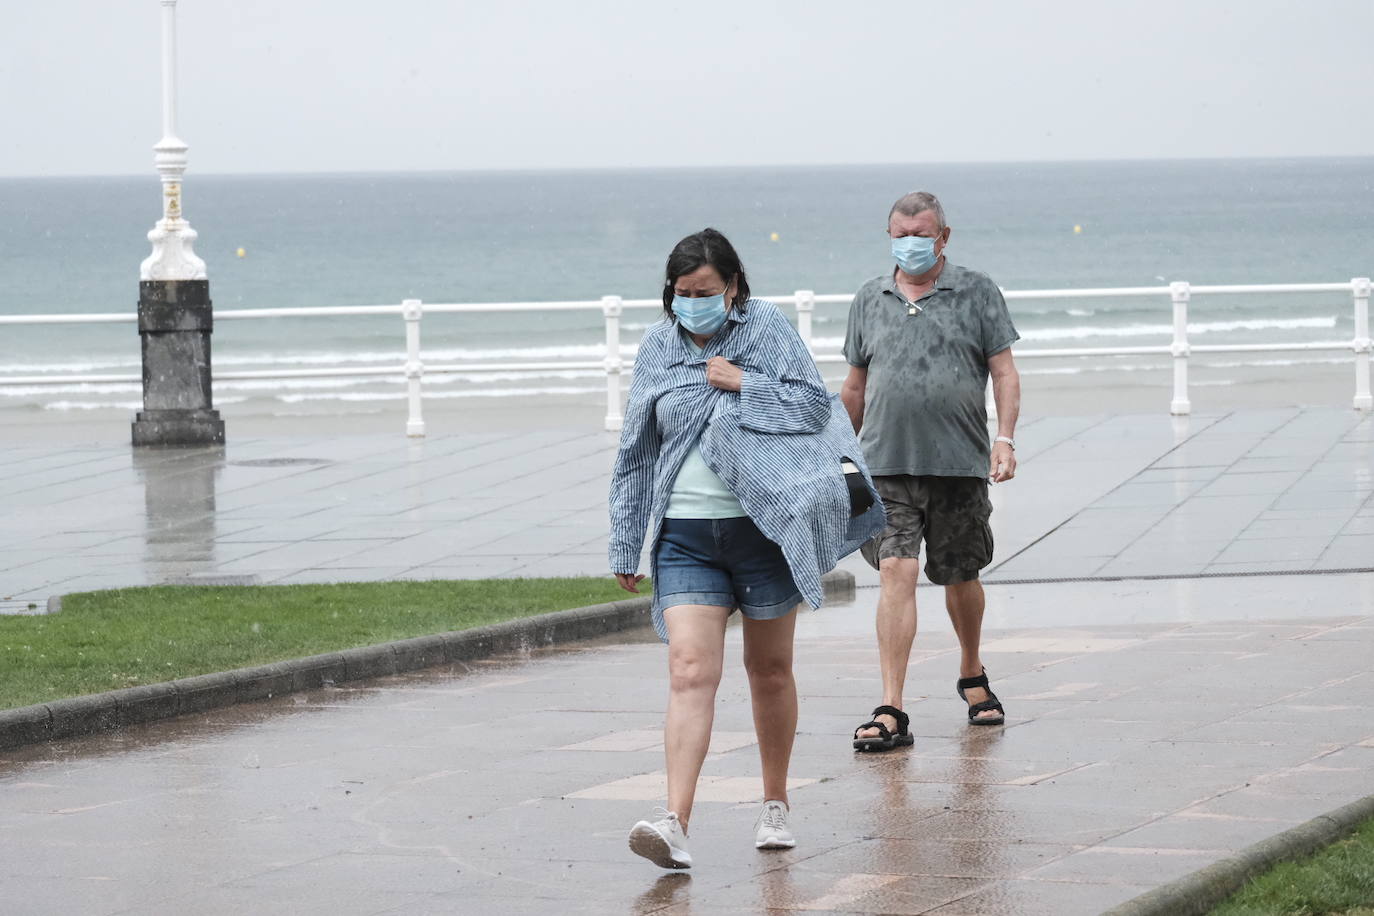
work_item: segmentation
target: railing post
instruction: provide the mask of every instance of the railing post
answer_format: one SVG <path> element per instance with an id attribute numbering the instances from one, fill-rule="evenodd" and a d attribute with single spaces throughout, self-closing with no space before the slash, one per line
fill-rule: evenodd
<path id="1" fill-rule="evenodd" d="M 408 391 L 408 418 L 406 426 L 406 434 L 410 437 L 425 437 L 425 424 L 422 417 L 422 396 L 421 389 L 423 366 L 420 356 L 420 324 L 423 315 L 422 302 L 417 299 L 407 299 L 402 302 L 402 313 L 406 329 L 406 346 L 407 354 L 405 369 Z"/>
<path id="2" fill-rule="evenodd" d="M 623 368 L 623 362 L 620 351 L 620 317 L 623 311 L 622 298 L 618 296 L 604 296 L 601 301 L 605 324 L 606 355 L 604 360 L 607 382 L 607 410 L 604 422 L 606 431 L 618 431 L 623 427 L 623 417 L 621 403 L 621 376 Z"/>
<path id="3" fill-rule="evenodd" d="M 812 324 L 812 319 L 815 306 L 815 293 L 811 290 L 796 290 L 795 296 L 797 315 L 797 326 L 799 334 L 808 351 L 814 355 Z"/>
<path id="4" fill-rule="evenodd" d="M 1355 392 L 1353 400 L 1353 408 L 1357 410 L 1374 410 L 1374 399 L 1371 395 L 1370 360 L 1374 345 L 1371 341 L 1369 319 L 1369 302 L 1371 294 L 1371 279 L 1367 277 L 1351 279 L 1354 308 L 1354 338 L 1352 342 L 1355 364 Z"/>
<path id="5" fill-rule="evenodd" d="M 1188 394 L 1188 361 L 1190 350 L 1188 339 L 1188 304 L 1190 297 L 1190 284 L 1185 281 L 1175 281 L 1170 284 L 1170 289 L 1173 306 L 1173 322 L 1174 332 L 1171 350 L 1173 360 L 1174 388 L 1170 411 L 1172 415 L 1181 416 L 1191 414 L 1191 406 Z"/>

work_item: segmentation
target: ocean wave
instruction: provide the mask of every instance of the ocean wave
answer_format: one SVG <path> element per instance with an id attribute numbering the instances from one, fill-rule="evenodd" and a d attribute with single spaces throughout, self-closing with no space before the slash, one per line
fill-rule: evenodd
<path id="1" fill-rule="evenodd" d="M 1093 357 L 1065 357 L 1078 361 L 1080 365 L 1068 366 L 1044 366 L 1023 361 L 1017 366 L 1020 376 L 1070 376 L 1096 373 L 1129 372 L 1168 372 L 1171 368 L 1169 355 L 1162 354 L 1152 361 L 1141 361 L 1136 357 L 1129 361 L 1114 357 L 1108 362 L 1082 364 L 1083 360 Z M 1212 354 L 1195 354 L 1191 361 L 1194 370 L 1277 368 L 1301 366 L 1330 365 L 1350 365 L 1350 356 L 1299 356 L 1283 358 L 1234 360 L 1211 360 Z M 1202 384 L 1193 379 L 1189 384 Z"/>
<path id="2" fill-rule="evenodd" d="M 219 369 L 262 367 L 322 367 L 359 364 L 396 365 L 399 370 L 405 359 L 404 345 L 392 350 L 331 351 L 308 353 L 252 353 L 246 354 L 216 353 L 213 365 Z M 561 359 L 599 360 L 605 356 L 605 344 L 598 343 L 525 347 L 453 348 L 422 349 L 422 358 L 427 362 L 483 362 L 499 360 L 524 361 L 547 361 Z M 7 375 L 96 373 L 120 370 L 139 370 L 142 366 L 137 354 L 127 357 L 105 356 L 79 362 L 13 363 L 0 366 L 0 382 Z M 636 343 L 627 343 L 620 346 L 621 358 L 632 358 L 637 349 Z"/>
<path id="3" fill-rule="evenodd" d="M 137 371 L 141 369 L 141 360 L 139 354 L 135 353 L 126 357 L 111 356 L 78 362 L 10 363 L 0 366 L 0 380 L 6 374 L 28 375 L 46 373 L 88 373 L 107 372 L 120 370 Z"/>
<path id="4" fill-rule="evenodd" d="M 403 386 L 406 382 L 399 367 L 394 377 L 375 376 L 333 378 L 301 378 L 234 380 L 216 380 L 213 385 L 215 392 L 278 392 L 284 390 L 316 391 L 327 390 L 337 391 L 368 386 L 385 385 Z M 461 373 L 437 373 L 424 375 L 423 384 L 426 389 L 461 384 L 484 386 L 505 382 L 547 379 L 575 380 L 605 378 L 604 373 L 598 370 L 551 370 L 541 371 L 500 371 Z M 0 386 L 0 400 L 74 394 L 93 395 L 124 395 L 141 393 L 141 383 L 75 383 L 62 385 Z"/>
<path id="5" fill-rule="evenodd" d="M 604 343 L 591 344 L 563 344 L 550 346 L 473 348 L 421 348 L 422 359 L 427 362 L 477 362 L 497 360 L 542 361 L 553 359 L 602 359 L 606 351 Z M 327 365 L 358 363 L 400 364 L 405 358 L 404 346 L 399 346 L 393 351 L 336 351 L 295 355 L 251 354 L 216 356 L 215 363 L 218 367 L 280 364 Z M 629 343 L 620 346 L 622 356 L 632 356 L 637 348 L 635 344 Z"/>
<path id="6" fill-rule="evenodd" d="M 1057 328 L 1028 329 L 1022 332 L 1022 340 L 1073 340 L 1097 337 L 1142 337 L 1151 336 L 1167 338 L 1172 337 L 1173 329 L 1172 324 L 1134 324 L 1122 326 L 1091 325 Z M 1329 329 L 1335 327 L 1338 319 L 1334 316 L 1306 318 L 1276 319 L 1245 319 L 1189 323 L 1188 330 L 1190 335 L 1246 331 L 1317 329 Z"/>
<path id="7" fill-rule="evenodd" d="M 241 383 L 216 383 L 215 405 L 222 406 L 252 401 L 291 404 L 328 402 L 351 403 L 404 400 L 407 396 L 404 381 L 366 378 L 346 380 L 347 384 L 331 384 L 342 380 L 288 380 L 290 385 L 255 381 L 250 389 Z M 530 372 L 448 377 L 438 376 L 425 378 L 423 398 L 436 400 L 474 398 L 602 395 L 605 390 L 602 384 L 511 386 L 512 381 L 601 379 L 600 373 L 536 373 Z M 1126 373 L 1164 373 L 1170 370 L 1167 355 L 1154 358 L 1116 358 L 1088 363 L 1085 358 L 1077 358 L 1074 365 L 1041 365 L 1037 362 L 1022 362 L 1019 371 L 1023 377 L 1066 377 Z M 138 386 L 87 386 L 92 389 L 78 392 L 89 396 L 82 399 L 64 398 L 44 402 L 42 395 L 58 393 L 49 388 L 24 388 L 30 400 L 25 404 L 4 404 L 6 408 L 32 406 L 48 410 L 69 411 L 108 409 L 138 410 L 142 403 L 127 398 Z M 1258 359 L 1212 359 L 1203 354 L 1193 359 L 1196 370 L 1236 370 L 1349 365 L 1350 357 L 1312 354 Z M 1200 386 L 1227 383 L 1195 378 L 1191 383 Z M 105 401 L 90 397 L 103 393 L 116 395 Z M 461 387 L 445 386 L 443 382 L 462 382 Z M 221 393 L 235 385 L 238 394 Z"/>
<path id="8" fill-rule="evenodd" d="M 46 410 L 72 411 L 89 410 L 107 410 L 114 409 L 135 411 L 144 409 L 141 401 L 85 401 L 59 400 L 39 405 Z M 244 402 L 250 400 L 245 397 L 235 398 L 215 398 L 215 407 L 219 407 Z"/>
<path id="9" fill-rule="evenodd" d="M 395 365 L 399 374 L 405 357 L 402 346 L 393 349 L 349 351 L 341 348 L 307 353 L 219 352 L 214 359 L 215 367 L 223 370 L 263 368 L 312 368 Z M 484 363 L 500 361 L 549 362 L 561 360 L 600 360 L 605 354 L 604 343 L 568 343 L 542 346 L 448 347 L 422 350 L 422 359 L 428 363 Z M 1022 329 L 1023 342 L 1152 337 L 1167 340 L 1172 336 L 1172 325 L 1161 323 L 1139 323 L 1113 326 L 1102 324 Z M 0 384 L 7 375 L 66 374 L 124 372 L 136 373 L 141 366 L 137 355 L 99 355 L 80 362 L 68 359 L 51 362 L 12 363 L 0 366 Z M 1336 315 L 1299 318 L 1243 319 L 1189 323 L 1189 333 L 1195 335 L 1334 328 L 1338 322 Z M 813 336 L 813 344 L 817 350 L 838 350 L 843 344 L 843 335 Z M 621 359 L 633 360 L 638 342 L 626 342 L 620 346 Z M 1091 317 L 1093 310 L 1070 309 L 1068 313 L 1077 317 Z M 65 391 L 84 391 L 89 389 L 61 388 Z M 824 326 L 831 322 L 817 320 L 817 325 Z"/>
<path id="10" fill-rule="evenodd" d="M 425 392 L 424 399 L 480 398 L 604 394 L 604 388 L 592 386 L 543 386 L 539 387 L 459 390 Z M 282 395 L 276 398 L 279 402 L 290 404 L 327 400 L 355 401 L 404 400 L 407 396 L 406 391 L 396 392 L 352 392 L 335 395 L 329 394 L 302 394 Z"/>

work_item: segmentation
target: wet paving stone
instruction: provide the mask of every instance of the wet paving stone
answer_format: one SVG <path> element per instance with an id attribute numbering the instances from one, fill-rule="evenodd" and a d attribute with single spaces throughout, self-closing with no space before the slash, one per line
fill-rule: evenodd
<path id="1" fill-rule="evenodd" d="M 762 792 L 738 626 L 728 630 L 727 669 L 690 841 L 698 864 L 689 874 L 665 874 L 626 849 L 628 827 L 663 802 L 661 727 L 667 690 L 664 650 L 648 632 L 390 677 L 0 754 L 0 876 L 7 912 L 117 914 L 790 913 L 1092 914 L 1367 793 L 1373 756 L 1374 573 L 1355 574 L 990 584 L 984 655 L 1008 725 L 971 729 L 953 689 L 959 659 L 938 588 L 921 585 L 921 631 L 907 681 L 915 748 L 883 754 L 854 754 L 849 736 L 878 701 L 873 588 L 860 586 L 850 603 L 800 615 L 796 659 L 802 711 L 791 776 L 795 850 L 766 854 L 752 848 L 752 826 Z M 155 575 L 260 574 L 306 582 L 343 571 L 364 530 L 368 555 L 405 556 L 409 538 L 431 558 L 401 575 L 507 573 L 562 556 L 562 571 L 600 573 L 599 529 L 610 438 L 532 433 L 441 437 L 418 445 L 341 439 L 326 467 L 221 467 L 217 491 L 175 503 L 146 501 L 148 486 L 212 481 L 204 465 L 155 456 L 133 469 L 126 451 L 28 458 L 0 488 L 22 496 L 48 486 L 51 506 L 20 500 L 0 523 L 3 594 L 29 594 L 64 575 L 64 589 L 137 584 Z M 1334 539 L 1353 520 L 1374 516 L 1368 493 L 1335 485 L 1367 462 L 1374 421 L 1344 412 L 1293 410 L 1195 417 L 1181 423 L 1138 418 L 1027 422 L 1023 484 L 996 490 L 999 562 L 1020 579 L 1047 569 L 1070 579 L 1108 565 L 1161 575 L 1200 550 L 1219 555 L 1241 540 Z M 560 462 L 568 468 L 560 487 L 509 496 L 501 471 L 514 460 L 531 480 Z M 557 511 L 515 563 L 480 553 L 493 541 L 520 543 L 542 499 Z M 253 442 L 230 448 L 233 461 L 303 456 L 309 443 Z M 1282 478 L 1304 504 L 1278 503 L 1264 488 Z M 418 474 L 428 482 L 380 499 L 384 483 Z M 1311 554 L 1303 548 L 1235 547 L 1245 555 Z M 365 575 L 396 575 L 395 564 L 376 562 Z M 862 563 L 851 565 L 862 586 L 877 581 Z M 46 537 L 67 559 L 33 548 Z"/>

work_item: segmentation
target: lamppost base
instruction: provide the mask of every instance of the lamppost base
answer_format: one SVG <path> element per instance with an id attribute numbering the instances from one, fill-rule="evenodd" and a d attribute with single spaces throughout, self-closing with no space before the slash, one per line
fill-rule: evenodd
<path id="1" fill-rule="evenodd" d="M 221 445 L 225 444 L 225 424 L 217 410 L 209 409 L 160 409 L 139 411 L 132 425 L 132 445 L 137 446 L 200 446 Z"/>

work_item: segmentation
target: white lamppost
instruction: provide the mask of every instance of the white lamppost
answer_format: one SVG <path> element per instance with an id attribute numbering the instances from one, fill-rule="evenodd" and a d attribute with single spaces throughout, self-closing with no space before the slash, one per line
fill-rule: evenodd
<path id="1" fill-rule="evenodd" d="M 198 235 L 182 216 L 181 197 L 181 181 L 187 165 L 188 145 L 177 136 L 176 123 L 176 0 L 162 0 L 162 139 L 154 146 L 156 167 L 160 174 L 163 188 L 163 217 L 147 235 L 153 246 L 152 254 L 141 263 L 140 280 L 207 280 L 206 264 L 191 249 Z"/>
<path id="2" fill-rule="evenodd" d="M 191 247 L 198 236 L 182 216 L 181 179 L 187 164 L 187 146 L 176 134 L 176 10 L 177 0 L 162 0 L 162 137 L 155 147 L 155 164 L 162 181 L 163 217 L 148 234 L 153 250 L 140 266 L 138 321 L 142 347 L 143 407 L 131 425 L 134 446 L 191 446 L 224 444 L 225 424 L 212 406 L 210 346 L 213 318 L 206 267 Z"/>

